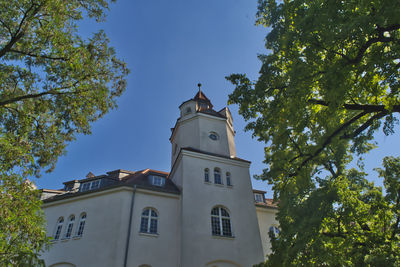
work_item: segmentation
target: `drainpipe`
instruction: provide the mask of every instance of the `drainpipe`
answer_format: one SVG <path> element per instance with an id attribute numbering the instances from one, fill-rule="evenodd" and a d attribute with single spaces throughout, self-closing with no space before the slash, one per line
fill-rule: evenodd
<path id="1" fill-rule="evenodd" d="M 124 260 L 124 267 L 127 267 L 127 263 L 128 255 L 130 240 L 131 229 L 133 210 L 134 202 L 136 187 L 136 185 L 134 185 L 133 192 L 132 191 L 132 196 L 130 208 L 129 219 L 127 237 L 126 242 L 126 246 Z"/>

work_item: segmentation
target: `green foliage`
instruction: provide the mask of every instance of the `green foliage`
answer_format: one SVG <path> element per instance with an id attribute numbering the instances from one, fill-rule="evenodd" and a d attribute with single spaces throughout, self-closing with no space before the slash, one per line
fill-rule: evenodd
<path id="1" fill-rule="evenodd" d="M 0 185 L 0 266 L 38 266 L 44 265 L 43 261 L 38 258 L 39 254 L 45 247 L 49 241 L 46 235 L 45 222 L 44 215 L 40 209 L 41 203 L 38 191 L 32 188 L 30 183 L 23 182 L 22 179 L 16 176 L 3 176 Z"/>
<path id="2" fill-rule="evenodd" d="M 286 1 L 259 0 L 258 24 L 270 28 L 266 41 L 266 47 L 271 53 L 258 56 L 262 63 L 259 79 L 253 82 L 243 74 L 234 74 L 227 77 L 236 87 L 230 98 L 230 103 L 239 104 L 239 111 L 249 123 L 245 129 L 253 131 L 253 136 L 265 143 L 265 162 L 268 166 L 259 177 L 273 184 L 274 197 L 279 200 L 278 218 L 281 229 L 280 237 L 272 242 L 273 252 L 266 266 L 393 266 L 400 264 L 398 235 L 395 230 L 393 219 L 397 217 L 392 198 L 398 199 L 398 194 L 389 192 L 399 185 L 399 180 L 386 178 L 389 174 L 385 175 L 386 194 L 365 179 L 362 170 L 345 169 L 356 155 L 362 168 L 362 155 L 375 147 L 374 136 L 380 128 L 387 135 L 394 132 L 394 126 L 399 122 L 395 116 L 400 110 L 399 88 L 400 44 L 400 8 L 397 1 Z M 388 165 L 386 170 L 395 168 Z"/>
<path id="3" fill-rule="evenodd" d="M 108 45 L 109 41 L 103 31 L 95 33 L 86 40 L 78 35 L 77 25 L 85 15 L 98 21 L 104 20 L 109 0 L 0 0 L 0 179 L 1 193 L 0 212 L 2 213 L 0 227 L 0 265 L 33 265 L 45 241 L 43 231 L 43 220 L 40 214 L 40 203 L 36 201 L 34 195 L 29 193 L 21 182 L 23 178 L 32 175 L 40 176 L 41 170 L 52 171 L 59 156 L 64 154 L 67 143 L 75 139 L 77 133 L 90 134 L 91 123 L 100 118 L 116 106 L 116 98 L 122 94 L 126 86 L 125 79 L 129 71 L 124 63 L 116 58 L 114 49 Z"/>
<path id="4" fill-rule="evenodd" d="M 7 172 L 17 169 L 24 176 L 33 174 L 40 175 L 40 169 L 45 168 L 49 171 L 53 170 L 58 157 L 64 153 L 67 142 L 72 141 L 77 133 L 90 134 L 90 124 L 116 106 L 115 99 L 126 89 L 125 78 L 128 73 L 125 63 L 116 58 L 114 49 L 108 46 L 108 40 L 103 31 L 96 33 L 86 41 L 77 34 L 77 22 L 83 18 L 83 11 L 97 20 L 104 20 L 104 11 L 109 8 L 107 1 L 99 0 L 68 1 L 46 0 L 0 0 L 0 7 L 0 169 Z"/>

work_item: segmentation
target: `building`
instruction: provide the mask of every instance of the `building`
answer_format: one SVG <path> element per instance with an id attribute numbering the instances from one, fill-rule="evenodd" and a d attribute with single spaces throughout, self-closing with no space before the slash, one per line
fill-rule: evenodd
<path id="1" fill-rule="evenodd" d="M 270 199 L 265 199 L 265 191 L 252 190 L 249 170 L 250 162 L 236 156 L 232 115 L 227 107 L 217 112 L 210 101 L 200 89 L 195 97 L 179 105 L 180 115 L 172 131 L 170 141 L 172 146 L 171 169 L 169 173 L 148 169 L 137 171 L 116 170 L 97 176 L 90 173 L 84 179 L 65 182 L 62 190 L 42 189 L 43 207 L 48 224 L 47 231 L 53 238 L 53 244 L 50 250 L 43 255 L 47 266 L 80 266 L 189 267 L 246 267 L 262 262 L 270 250 L 269 231 L 278 232 L 275 219 L 276 207 Z"/>

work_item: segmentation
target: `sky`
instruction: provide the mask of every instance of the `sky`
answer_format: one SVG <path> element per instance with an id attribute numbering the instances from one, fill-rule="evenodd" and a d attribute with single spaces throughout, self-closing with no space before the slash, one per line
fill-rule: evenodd
<path id="1" fill-rule="evenodd" d="M 268 53 L 263 43 L 269 29 L 254 25 L 257 5 L 257 0 L 133 0 L 120 0 L 111 5 L 105 22 L 97 24 L 94 20 L 86 19 L 80 23 L 79 31 L 82 36 L 87 37 L 101 29 L 105 31 L 119 58 L 126 62 L 131 72 L 127 78 L 127 90 L 117 101 L 118 107 L 93 124 L 91 135 L 78 135 L 76 140 L 68 145 L 66 155 L 59 158 L 56 169 L 51 173 L 34 180 L 39 188 L 59 189 L 63 187 L 63 182 L 74 179 L 83 179 L 89 171 L 98 176 L 112 170 L 121 169 L 136 171 L 148 168 L 168 172 L 170 168 L 171 145 L 169 141 L 171 129 L 179 115 L 178 105 L 197 94 L 197 84 L 202 82 L 202 89 L 217 110 L 227 106 L 228 96 L 235 87 L 224 78 L 233 73 L 246 73 L 252 80 L 256 80 L 261 64 L 256 55 Z M 238 157 L 251 161 L 250 175 L 260 174 L 265 166 L 262 162 L 264 157 L 264 145 L 251 137 L 251 132 L 243 132 L 246 123 L 238 113 L 238 106 L 229 105 L 234 121 L 236 150 Z M 368 172 L 379 163 L 385 154 L 398 156 L 399 134 L 387 137 L 379 135 L 377 139 L 380 145 L 379 149 L 367 156 L 366 166 Z M 267 197 L 272 197 L 271 187 L 265 182 L 252 179 L 253 188 L 267 191 Z M 373 172 L 372 180 L 381 183 Z"/>

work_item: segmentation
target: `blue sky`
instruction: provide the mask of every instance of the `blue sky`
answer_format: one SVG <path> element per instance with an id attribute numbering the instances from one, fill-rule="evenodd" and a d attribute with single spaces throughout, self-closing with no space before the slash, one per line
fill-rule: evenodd
<path id="1" fill-rule="evenodd" d="M 234 88 L 224 77 L 232 73 L 246 73 L 251 79 L 257 79 L 260 65 L 257 54 L 265 53 L 264 40 L 267 33 L 267 28 L 254 26 L 257 0 L 181 0 L 137 0 L 133 1 L 121 0 L 111 5 L 106 22 L 99 24 L 92 20 L 86 20 L 81 23 L 80 32 L 83 36 L 88 36 L 93 32 L 104 29 L 119 58 L 126 62 L 131 71 L 126 92 L 118 100 L 118 109 L 112 111 L 92 126 L 92 135 L 87 136 L 79 135 L 76 141 L 69 144 L 67 148 L 67 154 L 59 159 L 55 171 L 50 174 L 44 174 L 40 179 L 35 180 L 39 188 L 61 188 L 64 181 L 75 179 L 81 179 L 90 171 L 97 175 L 116 169 L 138 170 L 149 168 L 169 172 L 171 148 L 169 140 L 170 132 L 179 114 L 178 106 L 195 95 L 197 91 L 197 83 L 201 81 L 203 91 L 212 102 L 217 111 L 227 105 L 228 96 Z M 251 175 L 261 173 L 263 166 L 263 144 L 251 138 L 251 133 L 242 131 L 246 124 L 237 111 L 237 106 L 231 105 L 236 133 L 236 148 L 238 157 L 253 161 L 250 170 Z M 378 136 L 380 148 L 367 157 L 367 170 L 379 164 L 384 153 L 398 156 L 399 134 L 390 137 Z M 267 196 L 272 196 L 272 192 L 266 182 L 252 180 L 254 188 L 268 191 Z"/>

